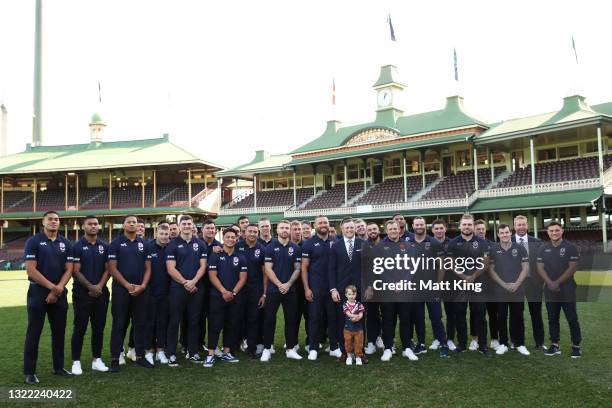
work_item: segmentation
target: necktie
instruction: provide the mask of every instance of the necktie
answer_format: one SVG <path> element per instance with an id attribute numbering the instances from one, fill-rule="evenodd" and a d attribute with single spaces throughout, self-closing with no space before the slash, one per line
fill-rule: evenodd
<path id="1" fill-rule="evenodd" d="M 353 244 L 353 240 L 352 239 L 348 241 L 348 256 L 350 261 L 352 261 L 352 257 L 354 248 Z"/>
<path id="2" fill-rule="evenodd" d="M 528 243 L 527 239 L 525 237 L 521 237 L 520 239 L 520 243 L 523 245 L 527 252 L 527 254 L 529 254 L 529 250 Z"/>

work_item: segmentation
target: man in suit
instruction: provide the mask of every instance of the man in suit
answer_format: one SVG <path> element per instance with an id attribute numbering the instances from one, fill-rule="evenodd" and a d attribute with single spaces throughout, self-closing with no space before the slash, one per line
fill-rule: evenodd
<path id="1" fill-rule="evenodd" d="M 514 226 L 515 234 L 512 235 L 512 242 L 516 242 L 523 246 L 527 251 L 529 259 L 529 269 L 528 276 L 523 284 L 530 314 L 532 326 L 532 330 L 535 343 L 537 349 L 545 349 L 544 342 L 544 327 L 542 315 L 543 281 L 537 271 L 537 254 L 541 242 L 538 238 L 528 235 L 528 221 L 526 216 L 522 215 L 517 215 L 514 219 Z"/>
<path id="2" fill-rule="evenodd" d="M 346 286 L 353 285 L 357 288 L 358 294 L 358 300 L 361 300 L 362 293 L 361 284 L 361 259 L 362 247 L 366 242 L 355 236 L 355 224 L 352 218 L 346 218 L 341 222 L 342 237 L 333 244 L 329 252 L 328 271 L 329 286 L 331 295 L 336 311 L 335 318 L 335 322 L 329 325 L 330 329 L 336 330 L 338 339 L 343 338 L 344 318 L 342 308 L 342 304 L 346 299 L 344 294 Z M 342 350 L 342 356 L 338 359 L 342 362 L 346 358 L 344 347 L 341 341 L 340 346 Z"/>

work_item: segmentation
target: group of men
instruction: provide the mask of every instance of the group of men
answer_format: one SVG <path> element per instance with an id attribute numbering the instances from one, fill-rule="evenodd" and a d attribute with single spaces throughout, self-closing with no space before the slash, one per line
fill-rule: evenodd
<path id="1" fill-rule="evenodd" d="M 401 213 L 386 222 L 384 238 L 377 223 L 348 218 L 341 221 L 339 235 L 324 214 L 313 221 L 279 221 L 273 238 L 270 220 L 263 218 L 255 225 L 245 216 L 219 233 L 213 220 L 205 220 L 200 235 L 190 215 L 179 216 L 178 223 L 158 223 L 153 240 L 144 238 L 144 224 L 136 216 L 125 216 L 122 233 L 108 245 L 98 238 L 100 224 L 95 216 L 84 217 L 82 227 L 84 236 L 73 244 L 57 233 L 61 222 L 57 213 L 50 210 L 42 217 L 43 230 L 27 241 L 25 251 L 27 273 L 30 284 L 27 297 L 28 323 L 24 351 L 25 383 L 37 384 L 36 367 L 39 341 L 46 315 L 51 325 L 54 374 L 61 375 L 82 375 L 81 354 L 86 326 L 91 322 L 92 371 L 119 371 L 127 357 L 143 368 L 153 368 L 156 362 L 176 367 L 182 350 L 187 361 L 213 367 L 216 361 L 236 363 L 238 349 L 266 363 L 272 356 L 278 309 L 283 306 L 285 357 L 300 361 L 299 329 L 303 318 L 306 335 L 305 347 L 308 360 L 316 360 L 327 342 L 326 353 L 340 361 L 347 359 L 343 343 L 345 287 L 356 286 L 359 300 L 365 302 L 365 354 L 371 355 L 382 349 L 381 361 L 389 361 L 395 353 L 395 334 L 398 323 L 403 356 L 412 361 L 427 352 L 425 314 L 427 308 L 434 339 L 429 349 L 439 351 L 441 357 L 469 349 L 490 356 L 487 337 L 491 337 L 490 346 L 500 355 L 513 348 L 523 355 L 529 355 L 524 338 L 523 304 L 527 300 L 536 348 L 542 349 L 546 355 L 560 355 L 559 320 L 562 308 L 571 329 L 572 357 L 580 357 L 581 334 L 576 311 L 574 274 L 579 260 L 576 247 L 563 239 L 563 226 L 555 221 L 547 225 L 548 242 L 527 235 L 527 217 L 515 216 L 513 229 L 504 223 L 496 226 L 499 243 L 486 240 L 487 224 L 465 213 L 459 223 L 460 234 L 452 239 L 446 236 L 447 224 L 443 219 L 434 219 L 428 236 L 425 218 L 414 217 L 411 233 Z M 483 302 L 473 296 L 405 302 L 370 302 L 372 287 L 362 280 L 362 255 L 366 250 L 394 244 L 408 248 L 413 256 L 485 259 L 481 267 L 460 273 L 452 268 L 435 271 L 432 279 L 483 282 L 501 295 L 496 301 Z M 64 340 L 68 307 L 66 284 L 73 278 L 74 327 L 71 344 L 73 365 L 71 371 L 64 369 Z M 102 342 L 109 302 L 111 306 L 110 368 L 102 360 Z M 551 345 L 545 348 L 542 297 L 546 299 Z M 112 276 L 112 298 L 106 284 Z M 123 352 L 126 335 L 129 339 L 127 353 Z M 471 340 L 468 344 L 468 308 Z"/>

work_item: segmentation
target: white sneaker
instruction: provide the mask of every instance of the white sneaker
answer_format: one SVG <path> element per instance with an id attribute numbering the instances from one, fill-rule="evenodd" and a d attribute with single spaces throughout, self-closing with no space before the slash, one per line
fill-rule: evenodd
<path id="1" fill-rule="evenodd" d="M 128 353 L 127 351 L 126 357 L 135 362 L 137 358 L 135 350 L 135 348 L 129 348 Z"/>
<path id="2" fill-rule="evenodd" d="M 517 351 L 521 354 L 526 356 L 530 355 L 530 353 L 527 348 L 523 345 L 516 348 Z"/>
<path id="3" fill-rule="evenodd" d="M 362 360 L 360 357 L 356 357 L 355 362 L 355 364 L 359 366 L 363 365 Z"/>
<path id="4" fill-rule="evenodd" d="M 508 350 L 508 347 L 502 344 L 500 346 L 499 344 L 495 352 L 497 355 L 501 355 L 505 354 Z"/>
<path id="5" fill-rule="evenodd" d="M 109 370 L 109 369 L 100 358 L 96 358 L 92 363 L 91 367 L 93 371 L 106 372 Z"/>
<path id="6" fill-rule="evenodd" d="M 243 339 L 242 343 L 241 341 L 240 349 L 243 353 L 244 352 L 246 351 L 248 347 L 247 340 L 245 339 Z"/>
<path id="7" fill-rule="evenodd" d="M 327 345 L 324 351 L 328 353 L 330 352 L 330 347 L 331 346 Z"/>
<path id="8" fill-rule="evenodd" d="M 352 355 L 350 354 L 348 354 L 346 360 L 346 365 L 352 365 L 353 359 L 352 360 Z"/>
<path id="9" fill-rule="evenodd" d="M 385 349 L 382 356 L 381 357 L 381 361 L 386 362 L 391 360 L 393 354 L 392 353 L 391 349 Z"/>
<path id="10" fill-rule="evenodd" d="M 313 361 L 317 360 L 317 358 L 318 354 L 316 350 L 310 350 L 308 356 L 308 360 Z"/>
<path id="11" fill-rule="evenodd" d="M 372 344 L 370 341 L 366 347 L 364 351 L 365 351 L 365 354 L 370 355 L 374 354 L 376 351 L 376 347 L 373 342 Z"/>
<path id="12" fill-rule="evenodd" d="M 158 351 L 155 356 L 156 360 L 160 362 L 162 364 L 168 364 L 168 359 L 164 351 Z"/>
<path id="13" fill-rule="evenodd" d="M 300 345 L 298 344 L 296 344 L 293 349 L 297 352 L 299 351 L 300 347 Z"/>
<path id="14" fill-rule="evenodd" d="M 126 363 L 125 357 L 125 353 L 124 352 L 120 352 L 119 359 L 119 365 L 125 365 Z"/>
<path id="15" fill-rule="evenodd" d="M 429 347 L 430 350 L 436 350 L 440 347 L 440 343 L 436 338 Z"/>
<path id="16" fill-rule="evenodd" d="M 308 354 L 310 351 L 310 347 L 309 345 L 305 345 L 305 349 Z"/>
<path id="17" fill-rule="evenodd" d="M 500 345 L 499 341 L 496 339 L 492 339 L 490 345 L 490 346 L 493 350 L 497 350 L 497 349 Z"/>
<path id="18" fill-rule="evenodd" d="M 263 344 L 257 344 L 256 349 L 256 354 L 261 354 L 263 352 L 264 348 Z"/>
<path id="19" fill-rule="evenodd" d="M 469 348 L 470 351 L 474 351 L 478 350 L 478 341 L 474 339 L 470 341 Z"/>
<path id="20" fill-rule="evenodd" d="M 384 343 L 381 337 L 379 336 L 378 336 L 375 343 L 376 347 L 380 349 L 384 349 Z"/>
<path id="21" fill-rule="evenodd" d="M 402 356 L 406 357 L 410 360 L 412 361 L 416 361 L 419 359 L 414 353 L 412 349 L 408 348 L 407 348 L 403 351 Z"/>
<path id="22" fill-rule="evenodd" d="M 267 362 L 269 361 L 271 357 L 271 353 L 270 349 L 264 349 L 260 358 L 260 361 L 263 362 Z"/>
<path id="23" fill-rule="evenodd" d="M 223 353 L 219 347 L 217 347 L 214 352 L 214 356 L 216 357 L 220 357 L 224 354 Z"/>
<path id="24" fill-rule="evenodd" d="M 332 357 L 340 358 L 342 355 L 342 353 L 339 347 L 334 350 L 329 352 L 329 355 Z"/>
<path id="25" fill-rule="evenodd" d="M 73 361 L 71 371 L 73 375 L 82 375 L 83 373 L 80 361 Z"/>
<path id="26" fill-rule="evenodd" d="M 447 345 L 450 351 L 454 351 L 456 348 L 456 346 L 452 340 L 448 340 L 447 343 Z"/>
<path id="27" fill-rule="evenodd" d="M 392 346 L 391 350 L 393 355 L 397 354 L 396 353 L 396 347 L 394 346 Z"/>
<path id="28" fill-rule="evenodd" d="M 275 354 L 276 352 L 273 345 L 270 347 L 270 352 L 271 354 Z"/>
<path id="29" fill-rule="evenodd" d="M 287 358 L 297 360 L 301 360 L 302 358 L 297 352 L 294 347 L 293 349 L 287 349 L 285 353 Z"/>
<path id="30" fill-rule="evenodd" d="M 152 365 L 154 365 L 154 356 L 153 352 L 146 352 L 145 355 L 145 359 Z"/>

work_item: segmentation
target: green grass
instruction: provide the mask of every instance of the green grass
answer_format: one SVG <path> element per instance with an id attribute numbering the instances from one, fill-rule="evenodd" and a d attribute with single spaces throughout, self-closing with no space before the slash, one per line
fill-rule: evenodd
<path id="1" fill-rule="evenodd" d="M 369 364 L 361 367 L 339 365 L 329 356 L 322 356 L 317 362 L 289 361 L 277 352 L 270 363 L 249 360 L 242 353 L 238 364 L 217 364 L 212 370 L 186 363 L 177 368 L 157 367 L 153 370 L 145 370 L 130 364 L 119 373 L 92 373 L 88 364 L 84 364 L 85 372 L 81 377 L 63 378 L 51 375 L 50 332 L 47 322 L 41 340 L 38 367 L 38 375 L 44 388 L 75 388 L 77 403 L 88 406 L 256 406 L 420 406 L 469 407 L 487 406 L 506 407 L 529 406 L 609 406 L 612 395 L 612 360 L 609 346 L 612 323 L 611 304 L 603 302 L 579 303 L 578 309 L 584 337 L 582 359 L 572 360 L 567 353 L 569 335 L 566 322 L 562 320 L 562 357 L 547 357 L 535 351 L 530 357 L 523 357 L 514 352 L 488 359 L 471 352 L 455 355 L 450 360 L 441 360 L 436 353 L 430 352 L 414 363 L 396 355 L 389 363 L 381 363 L 378 355 L 372 357 Z M 24 305 L 26 286 L 23 272 L 0 274 L 0 326 L 2 330 L 2 351 L 0 355 L 0 387 L 23 387 L 22 356 L 27 317 Z M 66 368 L 70 368 L 69 356 L 72 314 L 70 307 L 66 337 Z M 109 363 L 108 350 L 111 318 L 109 313 L 103 351 L 105 361 Z M 282 350 L 282 321 L 278 322 L 275 349 Z M 533 347 L 529 319 L 526 312 L 527 345 Z M 90 359 L 89 339 L 87 335 L 82 362 Z M 428 339 L 430 343 L 431 329 L 427 321 Z"/>

